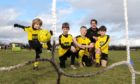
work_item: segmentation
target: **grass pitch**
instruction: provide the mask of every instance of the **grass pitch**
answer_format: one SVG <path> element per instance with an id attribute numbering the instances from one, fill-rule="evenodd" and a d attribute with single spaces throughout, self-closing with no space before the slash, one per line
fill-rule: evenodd
<path id="1" fill-rule="evenodd" d="M 48 62 L 42 62 L 44 63 L 40 63 L 39 70 L 40 71 L 36 71 L 32 70 L 33 65 L 29 65 L 16 70 L 15 70 L 8 72 L 0 72 L 0 84 L 56 84 L 57 75 L 54 69 L 50 63 Z M 124 65 L 122 65 L 117 67 L 116 67 L 104 73 L 93 77 L 81 78 L 71 78 L 63 76 L 62 76 L 61 80 L 61 84 L 131 84 L 131 74 L 129 71 L 128 67 Z M 0 67 L 4 67 L 14 65 L 25 62 L 26 61 L 32 60 L 36 57 L 34 57 L 35 54 L 33 50 L 21 50 L 21 52 L 13 52 L 10 50 L 0 50 Z M 77 74 L 90 73 L 94 73 L 104 68 L 96 68 L 94 64 L 92 67 L 89 67 L 79 68 L 76 70 L 72 70 L 70 67 L 70 59 L 67 59 L 67 68 L 63 70 L 68 73 Z M 109 65 L 119 61 L 126 60 L 126 52 L 124 51 L 110 51 L 109 56 Z M 138 50 L 136 51 L 131 51 L 131 57 L 133 61 L 133 65 L 135 69 L 135 70 L 140 71 L 140 51 Z M 45 50 L 44 49 L 42 55 L 41 53 L 41 58 L 50 58 L 51 56 L 52 55 Z M 139 84 L 140 82 L 140 76 L 138 75 L 136 75 L 136 84 Z M 55 58 L 56 62 L 59 63 L 57 54 L 56 53 Z M 78 68 L 78 65 L 77 66 Z"/>

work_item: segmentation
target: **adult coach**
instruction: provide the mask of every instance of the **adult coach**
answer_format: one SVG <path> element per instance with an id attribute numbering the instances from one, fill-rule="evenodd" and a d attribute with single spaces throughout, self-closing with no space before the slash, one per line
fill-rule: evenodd
<path id="1" fill-rule="evenodd" d="M 99 35 L 98 32 L 97 23 L 98 23 L 96 19 L 91 19 L 90 23 L 91 27 L 87 30 L 87 34 L 86 35 L 91 41 L 91 42 L 95 44 L 95 43 L 97 40 Z M 88 51 L 90 51 L 90 55 L 93 62 L 95 62 L 95 48 L 93 48 Z"/>

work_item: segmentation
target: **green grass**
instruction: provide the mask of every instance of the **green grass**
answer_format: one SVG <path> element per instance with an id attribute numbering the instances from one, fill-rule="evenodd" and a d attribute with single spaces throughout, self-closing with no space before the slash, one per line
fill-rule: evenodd
<path id="1" fill-rule="evenodd" d="M 54 69 L 51 65 L 51 64 L 47 62 L 42 62 L 44 63 L 40 63 L 39 70 L 40 71 L 36 71 L 32 70 L 32 65 L 30 65 L 23 67 L 19 69 L 8 72 L 0 72 L 0 84 L 56 84 L 56 81 L 57 75 Z M 127 66 L 123 65 L 116 67 L 102 74 L 98 75 L 94 77 L 80 78 L 71 78 L 63 76 L 62 76 L 61 80 L 61 84 L 131 84 L 131 74 L 129 71 Z M 13 52 L 10 50 L 0 50 L 0 67 L 9 66 L 21 63 L 34 59 L 34 55 L 35 55 L 33 50 L 23 50 L 20 52 Z M 68 58 L 67 63 L 67 68 L 63 70 L 68 73 L 74 74 L 93 73 L 102 69 L 104 68 L 96 68 L 95 66 L 89 67 L 79 68 L 76 70 L 72 70 L 69 66 L 69 64 L 70 62 Z M 121 61 L 126 59 L 126 52 L 124 51 L 110 51 L 109 56 L 109 65 L 116 62 Z M 134 66 L 137 71 L 140 71 L 140 66 L 139 68 L 140 60 L 140 51 L 131 51 L 131 55 L 132 59 L 134 62 Z M 47 53 L 46 50 L 44 50 L 42 55 L 40 56 L 43 58 L 51 58 L 50 53 Z M 136 75 L 136 84 L 140 83 L 140 76 L 138 75 Z M 58 64 L 59 60 L 58 62 L 58 57 L 56 54 L 56 60 Z M 78 65 L 77 66 L 78 68 Z"/>

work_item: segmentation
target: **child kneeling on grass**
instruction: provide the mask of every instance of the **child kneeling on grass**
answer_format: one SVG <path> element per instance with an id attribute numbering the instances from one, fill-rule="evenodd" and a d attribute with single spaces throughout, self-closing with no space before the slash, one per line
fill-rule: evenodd
<path id="1" fill-rule="evenodd" d="M 75 43 L 78 55 L 78 60 L 80 67 L 87 66 L 91 66 L 92 65 L 89 55 L 89 50 L 91 47 L 92 49 L 94 45 L 95 44 L 91 43 L 90 39 L 85 36 L 87 32 L 87 27 L 85 26 L 81 26 L 80 31 L 81 35 L 79 35 L 75 38 L 74 39 L 74 43 Z"/>
<path id="2" fill-rule="evenodd" d="M 95 44 L 95 47 L 96 51 L 95 49 L 96 55 L 95 54 L 96 59 L 96 67 L 99 67 L 101 64 L 102 67 L 106 67 L 108 62 L 108 51 L 110 39 L 109 35 L 106 35 L 107 28 L 105 26 L 101 26 L 99 29 L 99 31 L 100 37 L 99 35 L 98 39 Z"/>
<path id="3" fill-rule="evenodd" d="M 73 38 L 71 34 L 68 34 L 68 33 L 70 29 L 69 24 L 67 23 L 63 23 L 62 25 L 62 29 L 63 33 L 59 36 L 59 46 L 58 51 L 60 63 L 60 67 L 63 68 L 65 68 L 66 67 L 65 62 L 69 56 L 71 59 L 71 67 L 72 69 L 76 69 L 75 65 L 74 67 L 75 57 L 75 52 L 76 50 L 74 46 L 73 45 Z"/>

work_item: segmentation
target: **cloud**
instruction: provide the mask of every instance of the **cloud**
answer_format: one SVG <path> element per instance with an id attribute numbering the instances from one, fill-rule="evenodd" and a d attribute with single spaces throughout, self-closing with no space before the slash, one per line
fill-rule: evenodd
<path id="1" fill-rule="evenodd" d="M 0 19 L 1 17 L 0 26 L 0 41 L 6 42 L 7 43 L 15 41 L 16 42 L 20 42 L 27 43 L 27 35 L 23 30 L 18 28 L 14 28 L 13 25 L 14 23 L 18 23 L 23 25 L 27 25 L 27 26 L 31 25 L 31 21 L 33 20 L 29 21 L 24 21 L 18 20 L 19 15 L 21 18 L 22 14 L 20 10 L 20 12 L 13 8 L 6 8 L 8 9 L 0 10 Z M 43 22 L 43 27 L 44 29 L 48 29 L 48 30 L 52 29 L 52 23 L 53 21 L 52 16 L 50 12 L 45 12 L 44 10 L 44 13 L 40 13 L 34 18 L 40 18 Z M 57 35 L 60 34 L 61 30 L 61 26 L 62 22 L 60 19 L 64 17 L 63 16 L 70 14 L 72 11 L 72 9 L 71 8 L 67 9 L 64 8 L 63 10 L 62 7 L 60 11 L 59 9 L 57 12 Z"/>
<path id="2" fill-rule="evenodd" d="M 90 24 L 89 23 L 92 18 L 93 18 L 97 19 L 99 23 L 98 26 L 103 25 L 107 26 L 108 30 L 108 33 L 111 37 L 111 44 L 124 44 L 125 42 L 125 28 L 124 17 L 123 0 L 82 0 L 84 1 L 78 0 L 58 0 L 57 3 L 57 32 L 58 34 L 57 35 L 61 33 L 61 26 L 63 22 L 69 22 L 71 27 L 70 34 L 71 32 L 74 36 L 80 33 L 76 33 L 79 32 L 79 28 L 81 25 L 85 25 L 89 27 Z M 45 5 L 40 7 L 41 8 L 37 8 L 36 12 L 33 11 L 33 15 L 26 16 L 26 19 L 30 20 L 31 21 L 27 21 L 23 19 L 24 21 L 19 20 L 16 18 L 20 16 L 22 19 L 21 10 L 20 12 L 13 8 L 5 9 L 0 9 L 0 19 L 1 17 L 0 26 L 0 38 L 6 39 L 12 40 L 13 39 L 21 41 L 26 39 L 26 43 L 27 42 L 27 38 L 25 32 L 21 31 L 21 29 L 15 29 L 11 26 L 16 22 L 21 23 L 21 24 L 26 25 L 30 25 L 33 17 L 38 17 L 42 19 L 44 23 L 43 28 L 50 29 L 52 29 L 52 22 L 53 22 L 51 13 L 51 3 L 46 6 Z M 139 6 L 140 1 L 138 0 L 128 0 L 128 14 L 129 26 L 129 30 L 130 42 L 131 40 L 135 41 L 136 45 L 140 45 L 140 44 L 137 43 L 140 42 L 139 38 L 140 34 L 139 35 L 140 27 L 140 12 L 137 11 L 140 9 L 140 4 Z M 22 0 L 22 2 L 27 3 L 27 0 Z M 36 9 L 36 5 L 32 3 L 34 9 L 35 7 Z M 25 11 L 30 13 L 29 10 L 27 10 Z M 50 7 L 50 9 L 44 7 Z M 29 1 L 32 2 L 33 2 L 33 0 Z M 28 18 L 28 17 L 32 17 L 29 19 Z M 28 6 L 24 8 L 28 8 Z M 41 2 L 40 5 L 42 5 Z M 19 38 L 22 37 L 24 38 Z"/>
<path id="3" fill-rule="evenodd" d="M 15 9 L 11 8 L 7 9 L 0 9 L 0 18 L 1 18 L 0 22 L 0 26 L 4 26 L 11 25 L 8 23 L 11 23 L 14 19 L 15 21 L 15 19 L 18 15 L 18 14 Z"/>
<path id="4" fill-rule="evenodd" d="M 1 17 L 0 26 L 0 41 L 8 43 L 14 41 L 22 42 L 26 43 L 25 42 L 25 40 L 23 39 L 21 38 L 26 38 L 25 37 L 23 37 L 27 35 L 20 30 L 22 29 L 17 29 L 13 27 L 13 24 L 16 22 L 21 23 L 19 22 L 23 22 L 24 21 L 19 21 L 15 19 L 19 16 L 20 13 L 15 10 L 16 9 L 10 8 L 8 9 L 6 9 L 0 10 L 0 19 Z M 26 22 L 23 23 L 28 24 Z M 21 40 L 21 39 L 23 40 L 22 41 Z"/>
<path id="5" fill-rule="evenodd" d="M 102 0 L 88 0 L 80 2 L 80 0 L 77 0 L 76 2 L 72 0 L 72 1 L 70 0 L 70 3 L 71 1 L 73 8 L 74 6 L 77 10 L 81 9 L 84 9 L 89 10 L 88 16 L 87 14 L 85 17 L 81 22 L 81 24 L 85 24 L 85 23 L 89 24 L 89 21 L 93 18 L 97 19 L 100 25 L 101 24 L 119 24 L 124 22 L 123 17 L 123 4 L 122 2 L 124 1 L 120 0 L 108 0 L 110 1 Z"/>
<path id="6" fill-rule="evenodd" d="M 126 42 L 124 41 L 123 40 L 125 36 L 125 28 L 124 15 L 123 0 L 107 0 L 109 1 L 103 0 L 85 0 L 81 2 L 81 0 L 70 0 L 67 2 L 71 3 L 72 7 L 77 11 L 81 9 L 86 10 L 88 10 L 89 13 L 81 20 L 80 25 L 85 24 L 89 24 L 89 21 L 93 18 L 97 19 L 99 23 L 98 26 L 102 25 L 106 25 L 108 27 L 108 31 L 111 36 L 113 36 L 113 41 L 111 41 L 112 44 L 116 44 L 117 41 L 119 45 L 120 43 L 124 44 Z M 139 26 L 140 28 L 140 12 L 137 11 L 140 9 L 140 4 L 139 6 L 140 1 L 138 0 L 128 0 L 128 14 L 129 26 L 129 30 L 130 42 L 131 40 L 131 39 L 139 41 L 139 33 L 138 31 L 140 30 Z"/>
<path id="7" fill-rule="evenodd" d="M 57 15 L 56 18 L 57 24 L 57 28 L 56 33 L 60 33 L 61 31 L 61 26 L 63 22 L 66 22 L 63 20 L 61 20 L 65 18 L 73 12 L 73 9 L 71 8 L 61 8 L 56 11 Z M 44 27 L 50 30 L 51 29 L 52 31 L 53 27 L 52 29 L 53 20 L 52 13 L 48 12 L 43 12 L 45 13 L 42 13 L 37 16 L 36 17 L 40 18 L 43 22 L 44 23 Z"/>
<path id="8" fill-rule="evenodd" d="M 65 17 L 63 16 L 67 15 L 71 14 L 74 10 L 74 9 L 70 7 L 71 8 L 62 8 L 57 11 L 58 16 L 61 17 Z"/>
<path id="9" fill-rule="evenodd" d="M 41 13 L 43 14 L 38 14 L 40 15 L 36 16 L 36 18 L 40 18 L 43 22 L 44 27 L 45 26 L 50 26 L 49 27 L 52 25 L 52 15 L 48 13 Z M 47 27 L 47 28 L 48 28 L 48 27 Z"/>

